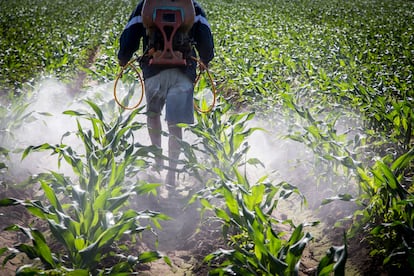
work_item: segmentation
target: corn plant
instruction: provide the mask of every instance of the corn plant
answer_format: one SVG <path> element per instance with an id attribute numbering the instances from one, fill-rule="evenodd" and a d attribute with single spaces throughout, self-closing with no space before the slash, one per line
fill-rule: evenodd
<path id="1" fill-rule="evenodd" d="M 198 199 L 202 207 L 202 214 L 209 210 L 214 212 L 216 218 L 222 222 L 222 230 L 224 239 L 228 242 L 229 249 L 220 249 L 206 256 L 205 260 L 211 267 L 210 275 L 294 275 L 299 273 L 300 260 L 304 249 L 312 237 L 310 233 L 304 233 L 302 224 L 296 227 L 291 220 L 279 221 L 274 218 L 279 201 L 288 199 L 294 195 L 299 196 L 301 204 L 306 204 L 306 200 L 296 187 L 284 182 L 275 185 L 265 175 L 252 186 L 247 177 L 239 172 L 249 166 L 263 165 L 257 158 L 245 159 L 249 148 L 247 140 L 250 135 L 260 128 L 250 128 L 248 122 L 253 118 L 254 113 L 231 114 L 231 105 L 223 102 L 210 114 L 198 114 L 197 119 L 197 125 L 189 129 L 196 137 L 196 142 L 190 145 L 184 143 L 186 159 L 187 168 L 192 168 L 204 182 L 204 187 L 193 196 L 190 203 Z M 274 230 L 277 223 L 285 223 L 290 225 L 295 229 L 289 238 L 286 233 Z M 346 261 L 346 257 L 341 260 L 342 265 Z"/>
<path id="2" fill-rule="evenodd" d="M 255 158 L 246 159 L 246 154 L 249 149 L 247 139 L 253 132 L 264 129 L 249 126 L 249 121 L 254 118 L 254 113 L 248 112 L 235 114 L 231 112 L 232 105 L 221 99 L 214 110 L 209 113 L 196 113 L 197 124 L 185 129 L 196 136 L 195 140 L 190 144 L 183 141 L 182 145 L 186 160 L 184 166 L 184 171 L 189 171 L 201 181 L 206 179 L 206 174 L 215 174 L 214 169 L 218 169 L 225 172 L 231 172 L 234 166 L 244 166 L 249 163 L 252 164 L 258 164 L 262 162 Z M 205 174 L 201 178 L 200 174 Z"/>
<path id="3" fill-rule="evenodd" d="M 374 163 L 372 167 L 364 165 L 367 158 L 361 154 L 362 145 L 366 151 L 372 150 L 373 146 L 367 148 L 365 135 L 357 132 L 355 139 L 348 141 L 339 135 L 328 119 L 321 120 L 315 119 L 310 108 L 299 105 L 291 96 L 286 94 L 283 98 L 287 107 L 294 111 L 303 120 L 302 132 L 298 131 L 290 133 L 287 137 L 307 145 L 315 154 L 318 159 L 329 165 L 327 169 L 348 173 L 349 183 L 357 183 L 353 186 L 344 186 L 336 191 L 337 195 L 323 200 L 322 205 L 327 204 L 335 200 L 352 201 L 358 203 L 359 209 L 353 213 L 353 225 L 349 231 L 349 236 L 354 238 L 358 231 L 364 231 L 372 244 L 371 255 L 381 256 L 383 264 L 404 269 L 413 269 L 412 230 L 413 213 L 412 209 L 411 176 L 413 150 L 404 151 L 409 147 L 406 137 L 406 131 L 401 135 L 402 143 L 394 143 L 399 149 L 393 147 L 389 154 Z M 397 126 L 399 130 L 405 130 L 411 132 L 410 124 L 406 123 Z M 392 163 L 393 155 L 399 152 L 404 153 Z M 384 147 L 385 143 L 375 145 L 375 147 Z M 411 118 L 408 114 L 405 118 Z"/>
<path id="4" fill-rule="evenodd" d="M 358 199 L 363 208 L 355 212 L 354 216 L 356 220 L 354 230 L 362 228 L 369 234 L 367 239 L 372 242 L 373 246 L 371 253 L 373 255 L 382 256 L 383 264 L 393 267 L 410 270 L 414 269 L 414 198 L 411 180 L 406 177 L 407 170 L 411 170 L 413 166 L 414 154 L 414 149 L 413 149 L 391 162 L 384 160 L 378 160 L 372 168 L 368 169 L 359 168 L 360 185 L 364 192 Z"/>
<path id="5" fill-rule="evenodd" d="M 229 175 L 217 170 L 218 179 L 215 185 L 200 191 L 197 195 L 204 209 L 213 211 L 216 216 L 222 223 L 223 236 L 227 242 L 230 249 L 222 248 L 206 256 L 204 260 L 208 263 L 211 268 L 209 275 L 298 275 L 301 257 L 306 246 L 312 239 L 312 235 L 308 232 L 304 233 L 304 227 L 317 224 L 317 222 L 295 226 L 291 220 L 278 221 L 273 215 L 277 210 L 278 201 L 288 199 L 295 195 L 300 197 L 302 204 L 307 202 L 296 187 L 284 182 L 275 184 L 268 180 L 267 176 L 260 179 L 253 185 L 234 167 L 232 175 L 236 175 L 236 179 L 232 179 Z M 343 256 L 339 259 L 326 257 L 320 264 L 320 270 L 331 272 L 335 270 L 336 275 L 343 275 L 346 259 L 346 249 L 341 251 L 334 248 L 335 253 Z M 285 231 L 277 231 L 277 224 L 288 224 L 294 229 L 290 236 Z M 335 268 L 332 264 L 336 264 Z"/>
<path id="6" fill-rule="evenodd" d="M 9 249 L 3 248 L 2 253 L 9 252 L 4 262 L 11 260 L 19 253 L 24 253 L 31 259 L 40 259 L 41 265 L 37 263 L 19 268 L 18 272 L 25 276 L 29 273 L 51 273 L 51 271 L 65 275 L 125 275 L 133 272 L 136 264 L 149 262 L 163 257 L 158 251 L 144 252 L 137 255 L 125 255 L 128 251 L 126 246 L 121 244 L 129 239 L 135 243 L 135 236 L 145 230 L 152 228 L 148 225 L 141 225 L 140 221 L 149 219 L 159 228 L 159 220 L 168 219 L 164 214 L 150 211 L 138 211 L 126 208 L 133 195 L 154 192 L 158 184 L 150 184 L 137 178 L 137 173 L 147 165 L 145 159 L 152 149 L 134 142 L 134 131 L 143 126 L 133 120 L 140 110 L 136 110 L 128 114 L 122 114 L 111 123 L 105 123 L 102 110 L 91 101 L 86 101 L 94 112 L 66 111 L 66 114 L 77 117 L 77 134 L 84 147 L 82 154 L 64 143 L 54 145 L 46 143 L 38 146 L 30 146 L 23 152 L 23 158 L 33 152 L 48 151 L 57 156 L 59 165 L 63 161 L 70 165 L 75 175 L 73 178 L 57 172 L 44 173 L 35 178 L 39 184 L 44 194 L 44 198 L 28 200 L 9 198 L 0 200 L 0 206 L 22 205 L 36 217 L 46 222 L 49 227 L 49 231 L 42 232 L 32 226 L 13 225 L 5 229 L 11 231 L 21 231 L 33 244 L 20 243 Z M 116 259 L 113 265 L 105 266 L 105 260 Z M 51 243 L 57 243 L 62 250 L 54 251 Z M 85 128 L 81 123 L 83 119 L 90 123 L 90 128 Z M 67 133 L 63 138 L 71 134 Z"/>

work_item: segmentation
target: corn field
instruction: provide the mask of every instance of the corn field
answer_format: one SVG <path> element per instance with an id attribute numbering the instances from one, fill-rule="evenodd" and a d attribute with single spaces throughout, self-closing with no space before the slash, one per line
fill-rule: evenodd
<path id="1" fill-rule="evenodd" d="M 149 269 L 160 262 L 169 269 L 169 275 L 410 275 L 414 269 L 414 29 L 414 2 L 401 0 L 323 1 L 295 1 L 199 0 L 210 22 L 215 44 L 215 57 L 195 87 L 196 103 L 204 112 L 195 111 L 196 123 L 192 125 L 181 124 L 186 138 L 179 142 L 182 149 L 177 171 L 183 197 L 176 201 L 164 196 L 163 171 L 154 169 L 155 159 L 167 160 L 169 155 L 146 140 L 145 102 L 130 111 L 118 106 L 113 94 L 114 83 L 120 71 L 117 59 L 120 35 L 137 2 L 122 0 L 101 1 L 17 0 L 1 1 L 0 32 L 0 237 L 13 237 L 13 243 L 0 242 L 0 275 L 15 275 L 159 275 Z M 115 85 L 124 104 L 130 107 L 142 94 L 135 70 L 129 69 L 120 78 L 121 84 Z M 185 272 L 177 272 L 174 259 L 167 250 L 185 250 L 192 260 Z M 217 97 L 213 102 L 210 94 L 215 91 Z M 167 236 L 175 226 L 174 237 Z"/>

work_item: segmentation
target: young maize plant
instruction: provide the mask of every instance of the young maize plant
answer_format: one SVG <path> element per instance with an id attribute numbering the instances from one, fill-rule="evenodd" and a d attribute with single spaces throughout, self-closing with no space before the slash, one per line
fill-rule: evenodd
<path id="1" fill-rule="evenodd" d="M 140 110 L 122 114 L 109 124 L 105 122 L 102 110 L 91 101 L 86 101 L 93 111 L 91 114 L 77 111 L 65 111 L 66 114 L 77 117 L 77 135 L 84 147 L 82 152 L 77 152 L 70 146 L 63 143 L 55 145 L 46 143 L 38 146 L 30 146 L 23 152 L 23 159 L 32 152 L 49 151 L 58 157 L 58 163 L 65 162 L 71 166 L 75 176 L 69 177 L 57 172 L 42 173 L 33 180 L 39 183 L 44 195 L 40 199 L 24 200 L 9 198 L 0 200 L 0 207 L 16 205 L 24 206 L 31 214 L 47 223 L 48 230 L 37 229 L 32 225 L 12 225 L 5 230 L 21 231 L 31 243 L 18 243 L 12 248 L 2 248 L 0 254 L 8 253 L 4 260 L 4 264 L 16 257 L 19 253 L 23 253 L 33 260 L 40 259 L 40 263 L 35 261 L 31 264 L 20 267 L 17 272 L 23 275 L 49 273 L 55 272 L 61 275 L 125 275 L 134 272 L 137 264 L 149 262 L 163 257 L 170 264 L 170 260 L 157 251 L 139 252 L 129 252 L 126 242 L 136 242 L 136 236 L 152 227 L 148 224 L 142 226 L 141 221 L 151 221 L 155 226 L 160 227 L 159 220 L 166 220 L 167 216 L 157 212 L 128 209 L 129 200 L 137 194 L 154 193 L 157 186 L 137 178 L 138 171 L 146 169 L 146 159 L 152 151 L 152 147 L 145 147 L 134 141 L 134 131 L 143 126 L 134 120 Z M 80 123 L 85 120 L 91 124 L 87 129 Z M 114 258 L 116 262 L 107 261 Z"/>

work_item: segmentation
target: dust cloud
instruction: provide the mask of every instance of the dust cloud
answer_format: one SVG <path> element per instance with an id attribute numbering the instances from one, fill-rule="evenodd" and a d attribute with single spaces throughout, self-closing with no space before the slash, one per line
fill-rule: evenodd
<path id="1" fill-rule="evenodd" d="M 5 142 L 4 148 L 12 150 L 8 171 L 12 178 L 22 181 L 28 176 L 49 170 L 57 170 L 57 161 L 56 157 L 51 157 L 49 153 L 34 153 L 22 160 L 22 151 L 29 146 L 36 146 L 44 143 L 59 144 L 63 134 L 68 131 L 72 131 L 76 128 L 76 124 L 69 119 L 68 116 L 61 114 L 73 103 L 73 97 L 69 92 L 66 86 L 53 79 L 47 79 L 36 85 L 29 100 L 30 102 L 24 113 L 30 115 L 24 120 L 19 128 L 10 130 L 12 134 Z"/>
<path id="2" fill-rule="evenodd" d="M 76 137 L 77 125 L 76 119 L 80 120 L 82 127 L 86 129 L 90 128 L 90 123 L 79 118 L 64 114 L 63 112 L 69 110 L 93 112 L 92 110 L 85 102 L 86 99 L 93 101 L 102 109 L 106 121 L 112 120 L 114 116 L 118 116 L 117 108 L 108 109 L 110 105 L 104 105 L 113 100 L 113 83 L 98 85 L 88 88 L 84 91 L 79 91 L 76 93 L 67 85 L 52 78 L 44 80 L 37 84 L 29 99 L 29 104 L 24 113 L 29 115 L 18 128 L 10 130 L 11 134 L 6 139 L 2 137 L 3 143 L 2 147 L 11 151 L 10 155 L 10 159 L 7 163 L 8 168 L 7 172 L 8 178 L 22 181 L 29 176 L 52 170 L 64 173 L 70 176 L 72 172 L 71 168 L 63 162 L 58 168 L 57 155 L 51 155 L 50 151 L 30 153 L 25 159 L 21 160 L 23 150 L 30 146 L 37 146 L 46 143 L 54 145 L 62 143 L 70 146 L 77 151 L 82 152 L 82 146 L 80 138 Z M 144 134 L 139 136 L 144 141 L 139 141 L 144 144 L 149 143 L 149 139 Z M 145 122 L 144 115 L 139 115 L 138 120 Z"/>
<path id="3" fill-rule="evenodd" d="M 44 143 L 57 144 L 64 143 L 82 151 L 80 142 L 74 134 L 77 130 L 76 119 L 62 113 L 67 110 L 84 110 L 89 108 L 84 102 L 85 99 L 92 99 L 103 111 L 107 121 L 113 120 L 113 116 L 118 116 L 119 112 L 110 109 L 104 104 L 113 101 L 113 83 L 96 85 L 76 95 L 65 84 L 53 79 L 47 79 L 37 85 L 27 112 L 32 112 L 33 120 L 29 120 L 13 133 L 13 138 L 2 146 L 16 151 L 11 155 L 8 174 L 22 181 L 29 176 L 51 170 L 61 172 L 70 177 L 73 169 L 64 166 L 66 162 L 62 162 L 61 167 L 57 168 L 57 157 L 49 152 L 33 153 L 21 161 L 21 151 L 27 147 L 39 145 Z M 256 131 L 247 139 L 250 147 L 247 158 L 258 158 L 265 166 L 246 166 L 247 176 L 254 181 L 265 175 L 269 175 L 274 183 L 285 181 L 298 187 L 312 205 L 318 206 L 323 199 L 315 186 L 315 175 L 330 173 L 313 171 L 312 164 L 315 158 L 310 150 L 300 143 L 280 138 L 288 130 L 284 129 L 274 129 L 270 131 Z M 166 245 L 167 241 L 172 242 L 172 247 L 182 243 L 191 233 L 182 236 L 185 231 L 191 229 L 198 216 L 195 212 L 196 208 L 190 208 L 188 213 L 184 210 L 179 210 L 175 219 L 164 227 L 168 231 L 160 239 Z M 150 200 L 147 207 L 152 207 L 177 211 L 176 206 L 183 203 L 169 199 L 163 202 L 159 200 L 155 202 Z M 153 182 L 158 182 L 162 184 L 165 173 L 144 172 L 144 177 Z M 269 118 L 265 119 L 252 121 L 250 127 L 266 127 L 271 120 L 284 120 L 279 118 Z M 146 145 L 150 144 L 146 128 L 142 128 L 137 135 L 140 143 Z M 143 123 L 146 123 L 146 115 L 141 114 L 135 119 Z M 166 153 L 167 138 L 163 137 L 162 143 Z M 69 132 L 73 133 L 62 140 L 62 136 Z M 163 130 L 167 129 L 163 119 Z M 322 187 L 322 189 L 330 190 L 330 187 Z"/>
<path id="4" fill-rule="evenodd" d="M 316 220 L 316 213 L 319 219 L 328 220 L 334 223 L 345 216 L 344 214 L 349 215 L 356 209 L 355 203 L 337 201 L 326 205 L 322 205 L 323 200 L 329 197 L 333 197 L 338 195 L 340 186 L 347 187 L 346 193 L 352 193 L 357 190 L 357 184 L 352 182 L 352 178 L 345 175 L 346 173 L 337 168 L 335 172 L 328 166 L 321 166 L 319 157 L 314 154 L 312 150 L 301 143 L 289 139 L 281 138 L 288 134 L 288 129 L 283 128 L 283 124 L 278 125 L 277 127 L 272 129 L 268 127 L 269 122 L 283 122 L 283 118 L 267 118 L 269 119 L 253 120 L 251 127 L 261 127 L 267 131 L 256 131 L 249 137 L 248 141 L 250 149 L 248 154 L 250 158 L 256 158 L 260 160 L 264 166 L 251 167 L 245 171 L 249 177 L 254 181 L 267 174 L 274 184 L 282 182 L 286 182 L 297 187 L 307 201 L 307 205 L 301 206 L 297 197 L 284 201 L 284 205 L 290 210 L 282 210 L 291 215 L 300 219 L 307 219 L 302 216 L 304 209 L 311 210 Z M 347 127 L 358 122 L 346 122 Z M 344 132 L 343 125 L 338 125 L 338 129 Z M 333 212 L 338 209 L 342 210 L 339 212 Z M 352 127 L 356 129 L 358 125 Z M 353 139 L 352 136 L 347 139 Z"/>

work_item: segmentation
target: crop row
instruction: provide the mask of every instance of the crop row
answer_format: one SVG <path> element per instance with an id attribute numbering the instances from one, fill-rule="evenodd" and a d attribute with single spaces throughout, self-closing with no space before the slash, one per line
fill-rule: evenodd
<path id="1" fill-rule="evenodd" d="M 246 107 L 262 118 L 269 118 L 271 130 L 277 124 L 286 125 L 284 136 L 307 146 L 315 155 L 314 180 L 319 191 L 327 191 L 327 184 L 334 184 L 333 197 L 324 202 L 330 202 L 335 198 L 356 201 L 361 209 L 354 214 L 354 225 L 364 229 L 374 242 L 386 239 L 384 243 L 374 244 L 372 253 L 383 256 L 385 265 L 394 257 L 397 265 L 401 262 L 413 266 L 413 215 L 412 172 L 414 125 L 414 92 L 412 78 L 414 54 L 414 2 L 401 0 L 327 1 L 243 1 L 205 1 L 200 1 L 207 12 L 215 38 L 216 58 L 210 66 L 222 96 L 231 97 L 238 106 Z M 87 72 L 88 78 L 104 82 L 112 82 L 118 69 L 116 58 L 119 35 L 136 1 L 38 1 L 34 6 L 23 0 L 0 2 L 0 8 L 7 12 L 0 15 L 1 38 L 0 45 L 0 84 L 2 94 L 12 95 L 24 91 L 25 84 L 32 84 L 41 76 L 52 75 L 63 81 L 73 81 L 81 71 Z M 229 141 L 221 134 L 217 148 L 233 149 L 233 142 L 239 145 L 246 133 L 237 135 L 235 141 Z M 224 156 L 216 167 L 241 158 L 245 151 Z M 335 172 L 339 177 L 329 178 L 324 174 L 317 174 L 321 169 L 326 172 Z M 220 209 L 205 203 L 206 207 L 211 208 L 227 219 Z M 210 119 L 218 122 L 222 119 L 216 112 Z M 227 117 L 228 108 L 221 115 Z M 228 175 L 220 174 L 223 181 Z M 197 134 L 203 135 L 204 129 Z"/>
<path id="2" fill-rule="evenodd" d="M 129 15 L 123 11 L 132 9 L 132 3 L 125 1 L 38 1 L 34 4 L 29 1 L 20 0 L 16 1 L 1 1 L 0 7 L 3 12 L 0 16 L 0 29 L 1 33 L 0 48 L 0 84 L 3 92 L 19 92 L 25 83 L 32 84 L 41 77 L 49 75 L 54 76 L 64 81 L 68 81 L 73 78 L 84 68 L 89 66 L 96 53 L 96 49 L 108 43 L 112 38 L 108 36 L 109 26 L 119 31 L 125 23 L 120 21 Z"/>

